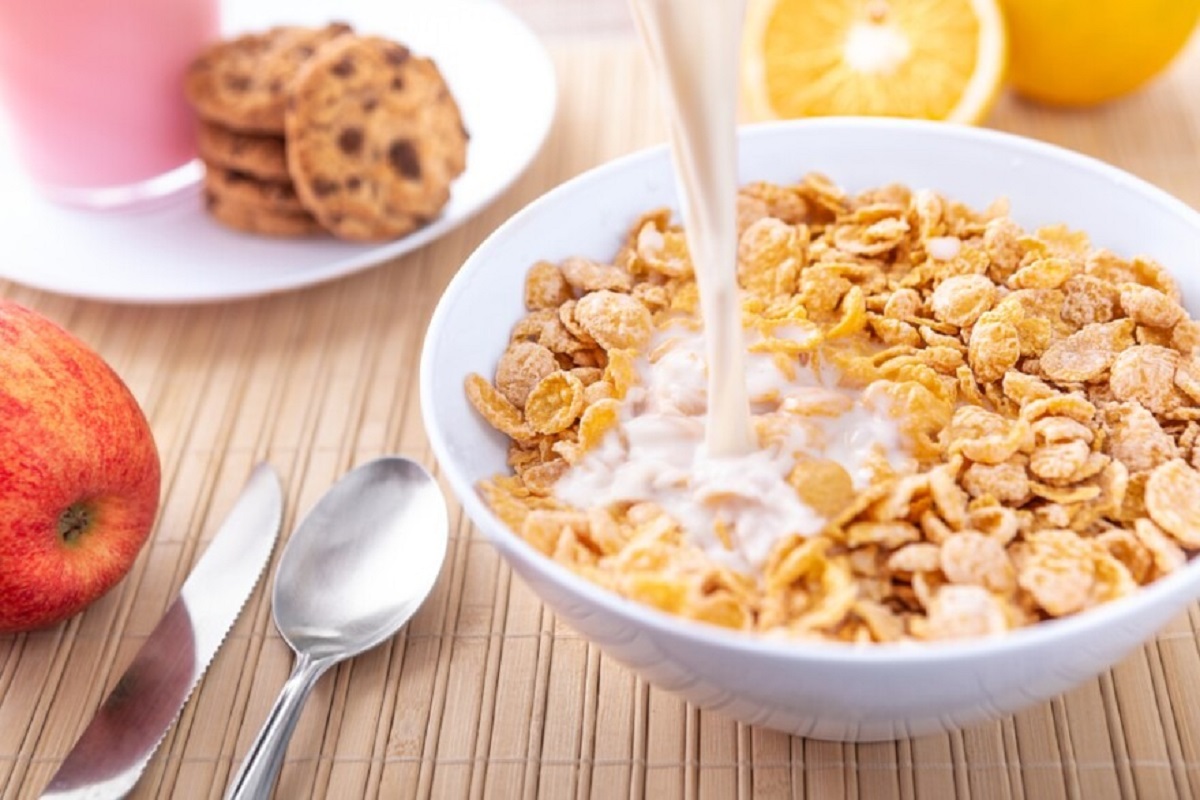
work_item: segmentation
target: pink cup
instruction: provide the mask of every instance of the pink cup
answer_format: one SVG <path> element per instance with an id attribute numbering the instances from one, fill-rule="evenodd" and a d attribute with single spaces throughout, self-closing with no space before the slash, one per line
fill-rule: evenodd
<path id="1" fill-rule="evenodd" d="M 18 155 L 35 182 L 52 200 L 94 208 L 123 206 L 159 198 L 192 185 L 201 174 L 194 152 L 195 119 L 182 94 L 185 69 L 202 47 L 218 35 L 218 0 L 0 0 L 0 107 L 7 117 Z"/>

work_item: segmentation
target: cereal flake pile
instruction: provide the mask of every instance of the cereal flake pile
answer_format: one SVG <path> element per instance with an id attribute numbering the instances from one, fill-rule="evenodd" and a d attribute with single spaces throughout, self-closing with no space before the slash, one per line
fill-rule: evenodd
<path id="1" fill-rule="evenodd" d="M 1086 235 L 1058 225 L 1027 233 L 1010 218 L 1002 201 L 979 213 L 938 194 L 891 185 L 850 196 L 821 175 L 811 174 L 795 185 L 751 184 L 740 190 L 738 271 L 745 327 L 760 336 L 751 349 L 769 353 L 783 375 L 828 364 L 847 386 L 887 398 L 911 452 L 913 469 L 897 473 L 881 460 L 868 487 L 859 491 L 835 461 L 799 458 L 788 479 L 803 501 L 828 519 L 819 535 L 785 537 L 775 544 L 761 574 L 747 574 L 720 564 L 690 541 L 678 523 L 649 502 L 574 509 L 554 496 L 554 483 L 608 434 L 619 435 L 622 406 L 657 331 L 682 324 L 699 329 L 698 293 L 682 230 L 663 209 L 639 218 L 611 265 L 578 258 L 533 264 L 524 285 L 528 315 L 517 324 L 491 382 L 476 374 L 466 380 L 468 399 L 490 424 L 508 436 L 510 474 L 480 483 L 480 492 L 502 520 L 536 548 L 585 577 L 622 595 L 687 618 L 785 637 L 861 642 L 888 642 L 983 636 L 1075 613 L 1130 593 L 1181 566 L 1200 546 L 1200 329 L 1181 307 L 1179 289 L 1161 266 L 1146 258 L 1125 259 L 1090 245 Z M 819 404 L 789 408 L 794 414 L 837 414 Z M 774 433 L 760 423 L 758 436 L 765 445 Z"/>

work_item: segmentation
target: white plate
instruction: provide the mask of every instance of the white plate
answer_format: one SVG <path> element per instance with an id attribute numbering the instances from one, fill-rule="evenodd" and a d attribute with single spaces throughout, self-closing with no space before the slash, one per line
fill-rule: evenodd
<path id="1" fill-rule="evenodd" d="M 384 245 L 366 245 L 327 240 L 280 240 L 237 233 L 217 225 L 204 212 L 194 191 L 152 210 L 117 212 L 85 212 L 58 207 L 39 197 L 14 164 L 14 155 L 0 126 L 0 212 L 4 254 L 0 261 L 0 277 L 47 291 L 104 300 L 150 303 L 210 301 L 258 295 L 312 284 L 357 271 L 420 247 L 458 226 L 489 203 L 524 171 L 543 143 L 555 111 L 556 81 L 553 66 L 544 48 L 531 31 L 508 10 L 490 0 L 338 0 L 258 0 L 254 3 L 225 1 L 225 29 L 231 31 L 257 29 L 280 23 L 320 23 L 334 19 L 350 22 L 361 32 L 382 34 L 398 40 L 437 62 L 459 103 L 471 136 L 465 173 L 452 185 L 452 197 L 439 219 L 415 233 Z"/>

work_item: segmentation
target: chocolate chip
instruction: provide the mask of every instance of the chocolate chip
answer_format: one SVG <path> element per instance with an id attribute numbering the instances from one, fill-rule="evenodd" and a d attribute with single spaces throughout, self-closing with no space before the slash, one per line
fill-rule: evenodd
<path id="1" fill-rule="evenodd" d="M 347 56 L 335 63 L 331 68 L 332 75 L 342 78 L 347 78 L 351 76 L 355 73 L 355 64 L 351 58 Z"/>
<path id="2" fill-rule="evenodd" d="M 250 88 L 251 82 L 251 77 L 240 74 L 226 75 L 225 82 L 226 87 L 232 91 L 239 92 L 245 92 Z"/>
<path id="3" fill-rule="evenodd" d="M 337 138 L 337 146 L 344 154 L 352 156 L 359 154 L 362 148 L 363 140 L 363 131 L 359 128 L 351 127 L 341 131 Z"/>
<path id="4" fill-rule="evenodd" d="M 394 77 L 391 82 L 391 88 L 396 91 L 403 89 L 404 84 L 403 80 L 399 77 Z"/>
<path id="5" fill-rule="evenodd" d="M 273 182 L 267 182 L 263 184 L 266 195 L 270 198 L 287 201 L 295 197 L 294 192 L 289 184 Z"/>
<path id="6" fill-rule="evenodd" d="M 315 195 L 319 197 L 324 197 L 336 192 L 339 188 L 339 184 L 335 181 L 323 178 L 315 178 L 312 183 L 312 189 Z"/>
<path id="7" fill-rule="evenodd" d="M 378 100 L 373 97 L 365 99 L 362 103 L 362 107 L 364 111 L 368 113 L 372 111 L 376 108 L 378 104 Z"/>
<path id="8" fill-rule="evenodd" d="M 388 159 L 391 166 L 402 177 L 412 180 L 419 180 L 421 176 L 421 167 L 417 150 L 411 141 L 406 139 L 396 139 L 390 146 L 388 152 Z"/>
<path id="9" fill-rule="evenodd" d="M 356 191 L 361 185 L 361 179 L 357 176 L 351 176 L 346 180 L 345 185 L 349 191 Z"/>
<path id="10" fill-rule="evenodd" d="M 390 64 L 395 65 L 401 65 L 410 58 L 410 51 L 406 47 L 396 44 L 392 44 L 385 50 L 384 55 L 385 60 Z"/>

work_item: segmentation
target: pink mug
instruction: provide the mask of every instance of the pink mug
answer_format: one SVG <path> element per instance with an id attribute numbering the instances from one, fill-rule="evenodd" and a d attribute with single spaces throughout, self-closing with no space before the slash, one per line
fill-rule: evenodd
<path id="1" fill-rule="evenodd" d="M 218 0 L 0 0 L 0 113 L 6 117 L 19 160 L 40 189 L 53 200 L 94 208 L 140 203 L 175 192 L 195 182 L 201 173 L 194 151 L 195 119 L 182 94 L 185 67 L 218 32 Z"/>

